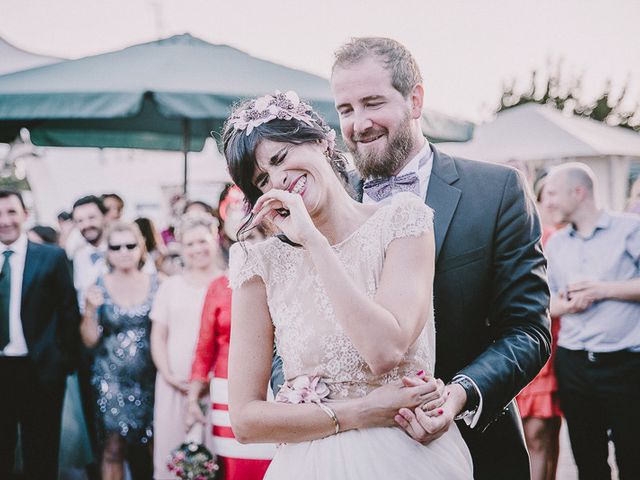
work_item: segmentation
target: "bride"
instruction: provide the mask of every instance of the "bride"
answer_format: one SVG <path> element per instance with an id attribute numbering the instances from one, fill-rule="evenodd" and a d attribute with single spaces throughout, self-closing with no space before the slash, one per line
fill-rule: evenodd
<path id="1" fill-rule="evenodd" d="M 253 209 L 248 229 L 266 220 L 283 233 L 254 246 L 236 244 L 231 251 L 230 281 L 233 293 L 229 378 L 229 414 L 237 440 L 247 443 L 271 442 L 280 444 L 265 478 L 344 479 L 410 478 L 414 479 L 472 479 L 472 459 L 455 423 L 439 438 L 426 445 L 414 441 L 398 426 L 405 423 L 396 414 L 404 406 L 435 425 L 441 420 L 445 400 L 433 386 L 435 343 L 432 298 L 434 259 L 433 212 L 413 193 L 398 194 L 386 205 L 363 205 L 353 200 L 344 188 L 344 159 L 334 146 L 335 134 L 316 113 L 293 92 L 275 93 L 239 104 L 225 125 L 224 150 L 232 177 Z M 274 343 L 281 358 L 286 381 L 272 403 L 266 400 Z"/>

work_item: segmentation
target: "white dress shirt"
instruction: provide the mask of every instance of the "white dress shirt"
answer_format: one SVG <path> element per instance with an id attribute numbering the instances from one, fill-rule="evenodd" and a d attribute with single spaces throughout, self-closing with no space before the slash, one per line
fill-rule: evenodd
<path id="1" fill-rule="evenodd" d="M 21 316 L 22 288 L 24 267 L 25 263 L 27 247 L 27 237 L 23 232 L 18 239 L 11 245 L 6 245 L 0 242 L 0 271 L 5 261 L 3 254 L 7 249 L 14 252 L 9 258 L 11 269 L 10 302 L 9 309 L 10 335 L 10 340 L 7 346 L 1 351 L 0 355 L 5 356 L 28 356 L 28 349 L 24 335 Z"/>
<path id="2" fill-rule="evenodd" d="M 398 176 L 410 173 L 415 173 L 419 180 L 420 199 L 426 200 L 429 182 L 433 166 L 433 153 L 431 150 L 429 142 L 425 141 L 424 145 L 417 155 L 412 158 L 398 174 Z M 481 415 L 483 403 L 482 395 L 474 380 L 464 375 L 459 375 L 454 378 L 464 377 L 468 379 L 473 385 L 479 396 L 478 409 L 465 415 L 461 418 L 466 424 L 472 428 L 476 426 Z M 365 191 L 363 194 L 363 203 L 367 204 L 376 203 Z M 380 202 L 383 203 L 390 201 L 394 193 Z"/>
<path id="3" fill-rule="evenodd" d="M 85 295 L 88 288 L 96 283 L 98 277 L 108 273 L 108 269 L 105 258 L 106 250 L 106 245 L 94 246 L 85 241 L 84 245 L 76 250 L 75 254 L 72 259 L 73 263 L 74 286 L 77 292 L 79 309 L 83 314 L 85 303 Z M 92 257 L 98 259 L 94 261 Z"/>

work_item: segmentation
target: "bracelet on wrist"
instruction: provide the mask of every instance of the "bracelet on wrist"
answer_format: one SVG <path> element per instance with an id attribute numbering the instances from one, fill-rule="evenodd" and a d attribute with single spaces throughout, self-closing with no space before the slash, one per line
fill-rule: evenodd
<path id="1" fill-rule="evenodd" d="M 340 431 L 340 426 L 336 415 L 333 409 L 326 405 L 327 404 L 320 403 L 316 403 L 321 410 L 331 419 L 333 423 L 335 428 L 335 432 L 333 433 L 338 434 Z"/>

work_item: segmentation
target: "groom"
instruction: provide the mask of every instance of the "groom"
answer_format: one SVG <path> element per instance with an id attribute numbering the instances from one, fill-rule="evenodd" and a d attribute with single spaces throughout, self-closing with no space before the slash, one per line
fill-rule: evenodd
<path id="1" fill-rule="evenodd" d="M 545 273 L 546 267 L 540 244 L 541 229 L 534 206 L 526 194 L 523 179 L 511 168 L 452 157 L 438 150 L 423 137 L 420 125 L 424 91 L 420 71 L 410 52 L 398 42 L 383 38 L 355 38 L 337 51 L 331 81 L 343 137 L 361 177 L 353 185 L 363 202 L 383 202 L 396 191 L 411 190 L 420 195 L 435 212 L 436 264 L 434 294 L 437 346 L 436 375 L 449 383 L 448 420 L 460 419 L 459 426 L 472 454 L 475 479 L 529 479 L 529 463 L 519 416 L 513 397 L 532 380 L 548 359 L 550 351 L 549 321 L 547 315 L 549 296 Z M 438 431 L 429 431 L 429 424 L 409 415 L 403 423 L 408 433 L 419 441 L 428 442 L 438 437 L 450 424 Z"/>

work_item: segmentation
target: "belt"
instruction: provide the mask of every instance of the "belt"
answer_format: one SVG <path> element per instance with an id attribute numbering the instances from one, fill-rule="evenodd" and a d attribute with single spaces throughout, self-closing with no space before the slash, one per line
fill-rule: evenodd
<path id="1" fill-rule="evenodd" d="M 0 354 L 0 361 L 4 362 L 5 363 L 20 363 L 28 361 L 31 358 L 27 355 L 6 355 Z"/>
<path id="2" fill-rule="evenodd" d="M 612 363 L 635 359 L 640 359 L 640 351 L 624 350 L 608 352 L 597 352 L 585 350 L 571 350 L 559 347 L 571 354 L 586 360 L 592 363 L 607 363 L 612 362 Z"/>

